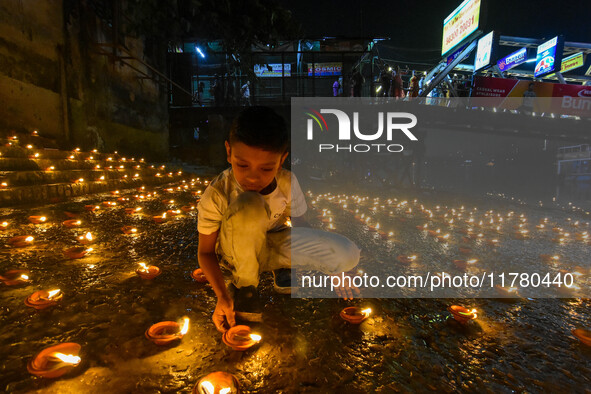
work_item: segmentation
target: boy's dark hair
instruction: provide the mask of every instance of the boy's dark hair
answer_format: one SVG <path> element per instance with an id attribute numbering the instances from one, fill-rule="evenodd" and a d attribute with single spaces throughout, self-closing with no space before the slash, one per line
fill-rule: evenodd
<path id="1" fill-rule="evenodd" d="M 260 148 L 267 151 L 282 153 L 288 151 L 289 139 L 289 134 L 284 119 L 280 116 L 271 108 L 262 106 L 255 106 L 244 109 L 235 119 L 232 125 L 227 139 L 230 145 L 237 142 L 241 142 L 249 146 Z"/>

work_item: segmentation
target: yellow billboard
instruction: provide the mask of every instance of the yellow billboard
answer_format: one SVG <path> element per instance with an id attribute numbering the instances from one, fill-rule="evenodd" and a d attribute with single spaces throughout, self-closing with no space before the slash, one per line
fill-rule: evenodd
<path id="1" fill-rule="evenodd" d="M 471 34 L 478 29 L 479 25 L 480 17 L 481 0 L 465 0 L 444 20 L 443 27 L 442 56 L 443 55 L 451 50 Z"/>

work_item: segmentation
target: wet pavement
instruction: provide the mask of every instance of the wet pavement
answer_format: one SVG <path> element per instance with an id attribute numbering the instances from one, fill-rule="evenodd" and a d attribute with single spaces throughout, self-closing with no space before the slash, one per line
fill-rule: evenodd
<path id="1" fill-rule="evenodd" d="M 85 196 L 74 203 L 1 210 L 1 219 L 10 223 L 0 234 L 3 246 L 11 236 L 29 234 L 35 237 L 34 245 L 20 249 L 1 247 L 0 274 L 10 269 L 30 270 L 30 283 L 19 287 L 0 286 L 0 355 L 0 390 L 18 393 L 165 393 L 190 392 L 200 377 L 214 371 L 228 371 L 237 377 L 244 392 L 406 392 L 411 391 L 478 392 L 590 392 L 591 349 L 572 337 L 570 330 L 577 327 L 591 328 L 588 298 L 555 299 L 364 299 L 347 302 L 335 299 L 297 299 L 273 293 L 270 275 L 264 276 L 260 290 L 265 303 L 264 323 L 252 326 L 263 340 L 251 349 L 240 353 L 226 346 L 210 320 L 216 298 L 209 286 L 192 280 L 190 274 L 197 266 L 196 211 L 183 212 L 158 225 L 151 217 L 195 204 L 197 191 L 206 188 L 202 183 L 180 189 L 157 188 L 158 195 L 135 200 L 138 190 L 122 191 L 120 195 Z M 407 233 L 416 240 L 416 253 L 435 256 L 441 246 L 421 236 L 414 219 L 392 221 L 398 240 L 393 242 L 380 239 L 343 210 L 335 211 L 336 228 L 356 242 L 362 250 L 361 270 L 374 265 L 375 261 L 392 262 L 397 254 L 411 252 L 408 242 L 400 234 Z M 552 222 L 567 225 L 578 219 L 585 223 L 584 213 L 525 206 L 499 200 L 460 201 L 454 196 L 408 192 L 404 195 L 388 194 L 388 198 L 418 198 L 428 207 L 474 203 L 481 213 L 493 208 L 501 212 L 515 211 L 533 218 L 544 215 Z M 59 379 L 41 379 L 27 373 L 27 362 L 45 347 L 62 342 L 80 343 L 82 363 Z M 184 315 L 191 319 L 189 331 L 182 339 L 169 346 L 156 346 L 143 335 L 152 324 L 165 320 L 180 321 Z M 38 311 L 24 305 L 24 301 L 33 291 L 60 288 L 64 296 L 57 306 Z M 69 259 L 62 254 L 65 248 L 77 245 L 76 237 L 89 231 L 94 235 L 93 251 L 81 259 Z M 358 327 L 340 320 L 339 312 L 348 305 L 370 306 L 374 313 Z M 464 325 L 455 321 L 447 310 L 452 303 L 478 309 L 479 318 Z M 572 243 L 574 256 L 568 263 L 589 266 L 588 244 Z M 139 262 L 160 267 L 162 274 L 151 280 L 142 280 L 135 272 Z M 64 227 L 65 211 L 80 211 L 81 227 L 72 229 Z M 47 224 L 31 225 L 26 217 L 36 214 L 48 216 Z M 137 227 L 138 235 L 126 235 L 120 230 L 124 225 Z M 126 214 L 123 207 L 142 207 L 141 214 Z M 102 206 L 95 213 L 84 210 L 85 204 Z M 326 227 L 325 223 L 311 214 L 313 226 Z M 527 253 L 523 245 L 503 253 Z M 318 201 L 315 213 L 320 216 L 326 201 Z M 105 199 L 118 203 L 114 206 L 103 205 Z M 371 199 L 381 193 L 366 193 Z"/>

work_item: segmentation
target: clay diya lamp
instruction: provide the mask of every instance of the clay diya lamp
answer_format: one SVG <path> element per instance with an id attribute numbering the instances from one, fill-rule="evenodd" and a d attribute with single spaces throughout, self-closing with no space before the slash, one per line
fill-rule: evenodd
<path id="1" fill-rule="evenodd" d="M 8 240 L 8 244 L 12 247 L 16 248 L 20 248 L 30 246 L 33 244 L 34 239 L 32 236 L 28 235 L 23 235 L 21 236 L 17 236 L 13 237 Z"/>
<path id="2" fill-rule="evenodd" d="M 192 394 L 238 394 L 240 391 L 238 380 L 231 374 L 224 372 L 213 372 L 200 379 L 193 389 Z"/>
<path id="3" fill-rule="evenodd" d="M 103 201 L 102 204 L 103 206 L 112 207 L 117 205 L 117 203 L 113 201 Z"/>
<path id="4" fill-rule="evenodd" d="M 36 224 L 42 224 L 46 222 L 47 220 L 48 219 L 44 216 L 29 216 L 28 219 L 31 223 Z"/>
<path id="5" fill-rule="evenodd" d="M 82 236 L 82 235 L 77 238 L 78 242 L 83 245 L 87 245 L 93 243 L 94 241 L 94 239 L 91 233 L 89 232 L 86 233 L 86 234 Z"/>
<path id="6" fill-rule="evenodd" d="M 155 223 L 162 223 L 166 221 L 167 220 L 166 213 L 164 213 L 160 216 L 154 216 L 153 219 Z"/>
<path id="7" fill-rule="evenodd" d="M 518 290 L 518 288 L 514 287 L 510 287 L 506 288 L 499 285 L 495 285 L 495 290 L 500 296 L 505 297 L 509 297 L 514 298 L 519 297 Z"/>
<path id="8" fill-rule="evenodd" d="M 476 309 L 468 310 L 467 308 L 457 305 L 453 305 L 447 308 L 457 322 L 464 324 L 469 321 L 477 318 Z"/>
<path id="9" fill-rule="evenodd" d="M 63 375 L 79 364 L 81 360 L 78 355 L 81 349 L 81 345 L 74 343 L 62 343 L 44 349 L 40 352 L 27 364 L 27 368 L 30 373 L 37 376 L 45 378 L 56 378 Z"/>
<path id="10" fill-rule="evenodd" d="M 459 260 L 453 260 L 453 264 L 459 269 L 465 269 L 470 265 L 475 263 L 479 260 L 476 259 L 464 260 L 457 259 Z"/>
<path id="11" fill-rule="evenodd" d="M 35 292 L 25 299 L 24 303 L 28 306 L 40 310 L 54 306 L 62 299 L 63 293 L 58 289 L 50 291 L 42 290 Z"/>
<path id="12" fill-rule="evenodd" d="M 185 316 L 182 328 L 179 323 L 172 321 L 166 321 L 157 323 L 151 326 L 145 333 L 145 337 L 157 345 L 167 345 L 182 338 L 188 331 L 189 325 L 189 319 Z"/>
<path id="13" fill-rule="evenodd" d="M 158 276 L 161 272 L 160 268 L 159 268 L 155 266 L 147 266 L 145 263 L 141 262 L 139 263 L 140 267 L 138 268 L 137 268 L 135 272 L 143 279 L 148 279 L 146 280 L 152 279 Z"/>
<path id="14" fill-rule="evenodd" d="M 93 250 L 92 248 L 87 248 L 79 246 L 75 247 L 73 247 L 65 249 L 64 252 L 65 256 L 69 258 L 70 259 L 80 259 Z"/>
<path id="15" fill-rule="evenodd" d="M 0 223 L 0 230 L 6 230 L 8 228 L 9 224 L 9 223 L 5 221 Z"/>
<path id="16" fill-rule="evenodd" d="M 137 228 L 136 228 L 132 226 L 124 226 L 120 228 L 122 232 L 127 235 L 133 235 L 137 234 L 138 231 Z"/>
<path id="17" fill-rule="evenodd" d="M 445 242 L 449 242 L 450 235 L 448 232 L 447 234 L 441 235 L 440 235 L 436 237 L 438 241 Z"/>
<path id="18" fill-rule="evenodd" d="M 181 209 L 183 212 L 187 213 L 195 210 L 195 206 L 191 205 L 189 206 L 182 206 Z"/>
<path id="19" fill-rule="evenodd" d="M 0 281 L 4 283 L 5 285 L 9 286 L 13 286 L 25 284 L 30 282 L 29 275 L 29 271 L 25 270 L 7 270 L 4 274 L 0 276 Z"/>
<path id="20" fill-rule="evenodd" d="M 128 214 L 136 214 L 138 213 L 143 209 L 140 207 L 136 208 L 125 208 L 125 213 Z"/>
<path id="21" fill-rule="evenodd" d="M 415 255 L 400 255 L 396 257 L 398 261 L 403 264 L 410 264 L 417 261 L 418 257 Z"/>
<path id="22" fill-rule="evenodd" d="M 542 261 L 545 262 L 557 262 L 560 260 L 560 256 L 559 255 L 541 254 L 539 256 Z"/>
<path id="23" fill-rule="evenodd" d="M 205 283 L 209 281 L 207 279 L 201 268 L 198 268 L 191 273 L 191 277 L 198 282 Z"/>
<path id="24" fill-rule="evenodd" d="M 460 253 L 463 254 L 470 254 L 472 253 L 472 249 L 470 248 L 463 247 L 465 248 L 460 247 L 459 250 Z"/>
<path id="25" fill-rule="evenodd" d="M 591 346 L 591 331 L 586 329 L 578 328 L 576 329 L 574 329 L 571 331 L 574 336 L 584 344 L 588 346 Z"/>
<path id="26" fill-rule="evenodd" d="M 378 233 L 381 239 L 386 240 L 393 236 L 393 232 L 387 233 L 383 231 L 379 230 Z"/>
<path id="27" fill-rule="evenodd" d="M 361 307 L 348 307 L 343 309 L 340 313 L 340 317 L 344 320 L 352 324 L 359 324 L 368 318 L 372 311 L 371 308 L 362 309 Z"/>
<path id="28" fill-rule="evenodd" d="M 168 210 L 167 209 L 166 214 L 172 217 L 177 215 L 180 214 L 181 211 L 179 210 Z"/>
<path id="29" fill-rule="evenodd" d="M 495 247 L 499 245 L 499 241 L 496 239 L 489 239 L 491 240 L 487 240 L 486 243 L 488 246 Z"/>
<path id="30" fill-rule="evenodd" d="M 238 325 L 231 328 L 224 333 L 222 337 L 223 342 L 234 350 L 243 351 L 248 349 L 261 341 L 261 336 L 256 334 L 251 333 L 250 327 L 245 325 Z"/>
<path id="31" fill-rule="evenodd" d="M 96 211 L 97 210 L 101 208 L 97 205 L 85 205 L 85 210 L 92 212 Z"/>
<path id="32" fill-rule="evenodd" d="M 73 228 L 78 227 L 83 223 L 79 220 L 75 219 L 70 219 L 63 222 L 62 223 L 65 227 L 69 228 Z"/>
<path id="33" fill-rule="evenodd" d="M 118 194 L 120 193 L 119 190 L 113 190 L 115 191 L 110 191 L 110 194 L 114 196 L 120 195 Z"/>

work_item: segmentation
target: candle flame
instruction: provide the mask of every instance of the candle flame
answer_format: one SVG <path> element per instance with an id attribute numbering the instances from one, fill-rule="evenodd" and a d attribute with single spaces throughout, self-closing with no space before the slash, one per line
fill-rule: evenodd
<path id="1" fill-rule="evenodd" d="M 52 356 L 57 358 L 61 360 L 63 362 L 76 365 L 76 364 L 80 363 L 81 359 L 79 356 L 69 355 L 68 355 L 58 352 L 52 354 Z"/>
<path id="2" fill-rule="evenodd" d="M 181 335 L 185 335 L 188 331 L 189 327 L 189 319 L 188 317 L 184 317 L 184 323 L 182 328 L 180 332 Z"/>
<path id="3" fill-rule="evenodd" d="M 208 381 L 202 381 L 200 384 L 201 388 L 207 393 L 205 394 L 213 394 L 215 393 L 215 389 L 212 383 Z"/>
<path id="4" fill-rule="evenodd" d="M 263 338 L 260 335 L 256 334 L 249 334 L 250 338 L 254 341 L 258 342 Z"/>
<path id="5" fill-rule="evenodd" d="M 55 289 L 57 290 L 53 290 L 48 292 L 48 296 L 47 299 L 50 299 L 55 296 L 62 290 L 58 289 Z"/>

